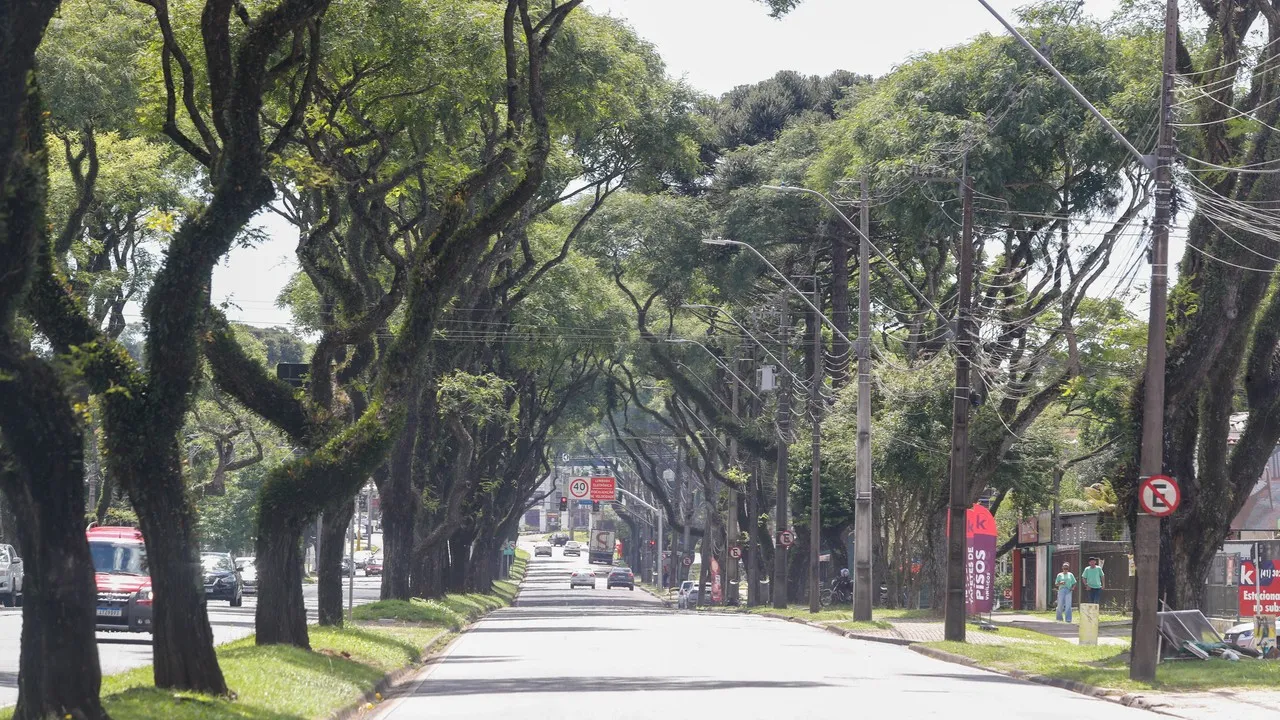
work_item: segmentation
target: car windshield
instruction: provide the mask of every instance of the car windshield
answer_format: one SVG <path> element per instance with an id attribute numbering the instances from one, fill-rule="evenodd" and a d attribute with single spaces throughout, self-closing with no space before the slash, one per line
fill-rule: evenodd
<path id="1" fill-rule="evenodd" d="M 255 558 L 240 558 L 236 561 L 246 570 L 250 570 L 254 568 L 256 562 Z"/>
<path id="2" fill-rule="evenodd" d="M 10 558 L 9 552 L 7 546 L 0 546 L 0 563 L 10 563 Z"/>
<path id="3" fill-rule="evenodd" d="M 89 542 L 95 572 L 135 575 L 145 575 L 147 571 L 145 552 L 142 547 L 131 545 L 122 545 L 100 542 Z"/>
<path id="4" fill-rule="evenodd" d="M 217 555 L 203 555 L 201 560 L 204 571 L 209 572 L 217 570 L 230 570 L 228 561 L 226 557 Z"/>

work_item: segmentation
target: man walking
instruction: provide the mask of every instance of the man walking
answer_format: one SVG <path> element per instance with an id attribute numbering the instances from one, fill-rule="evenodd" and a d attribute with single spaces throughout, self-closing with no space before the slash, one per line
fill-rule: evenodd
<path id="1" fill-rule="evenodd" d="M 1062 571 L 1055 577 L 1055 586 L 1058 592 L 1056 620 L 1064 621 L 1064 608 L 1065 610 L 1065 622 L 1072 623 L 1073 590 L 1076 584 L 1076 577 L 1069 571 L 1069 563 L 1063 562 Z"/>
<path id="2" fill-rule="evenodd" d="M 1101 596 L 1105 580 L 1105 574 L 1096 557 L 1089 557 L 1089 566 L 1082 570 L 1080 578 L 1084 585 L 1085 590 L 1084 599 L 1086 603 L 1100 604 Z"/>

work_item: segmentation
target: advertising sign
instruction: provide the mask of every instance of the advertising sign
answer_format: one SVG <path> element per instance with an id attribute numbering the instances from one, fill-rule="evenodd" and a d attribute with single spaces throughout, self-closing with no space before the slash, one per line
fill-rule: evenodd
<path id="1" fill-rule="evenodd" d="M 710 594 L 712 603 L 717 604 L 723 602 L 723 591 L 721 579 L 721 571 L 717 559 L 713 556 L 710 563 L 711 573 L 710 584 L 711 582 L 711 590 Z"/>
<path id="2" fill-rule="evenodd" d="M 991 613 L 993 604 L 995 562 L 997 549 L 997 532 L 995 520 L 989 510 L 980 504 L 976 504 L 966 512 L 966 541 L 967 551 L 966 574 L 966 607 L 969 614 Z"/>
<path id="3" fill-rule="evenodd" d="M 1273 561 L 1263 563 L 1260 570 L 1255 562 L 1246 560 L 1240 563 L 1239 604 L 1239 614 L 1243 617 L 1253 617 L 1257 615 L 1280 615 L 1280 563 Z"/>

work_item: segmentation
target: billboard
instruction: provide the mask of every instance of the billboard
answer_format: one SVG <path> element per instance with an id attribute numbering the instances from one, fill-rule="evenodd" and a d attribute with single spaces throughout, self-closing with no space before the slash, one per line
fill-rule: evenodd
<path id="1" fill-rule="evenodd" d="M 1280 561 L 1268 560 L 1257 563 L 1246 560 L 1240 563 L 1239 604 L 1239 614 L 1243 617 L 1253 617 L 1258 614 L 1273 615 L 1280 614 Z"/>

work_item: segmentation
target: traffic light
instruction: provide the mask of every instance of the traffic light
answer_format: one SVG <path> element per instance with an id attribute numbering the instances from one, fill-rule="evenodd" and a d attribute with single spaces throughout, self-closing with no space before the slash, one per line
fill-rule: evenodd
<path id="1" fill-rule="evenodd" d="M 651 548 L 655 547 L 656 543 L 655 540 L 650 539 L 648 542 L 649 547 Z"/>
<path id="2" fill-rule="evenodd" d="M 593 512 L 599 512 L 600 510 L 600 502 L 598 501 L 593 501 L 592 504 L 592 508 Z"/>
<path id="3" fill-rule="evenodd" d="M 562 512 L 568 510 L 568 498 L 563 496 L 559 500 L 559 507 Z"/>

